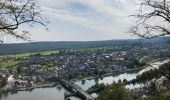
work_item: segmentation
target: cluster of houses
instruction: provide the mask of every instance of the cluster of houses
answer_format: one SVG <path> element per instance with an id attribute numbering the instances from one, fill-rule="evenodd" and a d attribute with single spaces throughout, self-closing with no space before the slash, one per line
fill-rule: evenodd
<path id="1" fill-rule="evenodd" d="M 3 88 L 4 91 L 19 91 L 32 90 L 34 88 L 39 87 L 35 85 L 38 83 L 43 83 L 47 81 L 49 79 L 58 77 L 56 74 L 55 76 L 49 75 L 43 75 L 45 76 L 41 75 L 31 76 L 26 76 L 22 75 L 16 76 L 10 75 L 12 76 L 9 76 L 7 81 L 7 85 L 4 87 Z"/>
<path id="2" fill-rule="evenodd" d="M 2 79 L 7 79 L 7 85 L 1 89 L 4 91 L 19 91 L 32 90 L 32 89 L 37 87 L 36 84 L 39 83 L 44 83 L 48 81 L 53 78 L 58 78 L 58 74 L 56 73 L 42 73 L 34 75 L 33 74 L 31 75 L 22 74 L 18 75 L 10 75 L 12 74 L 8 71 L 10 70 L 7 70 L 3 71 L 0 75 L 0 81 L 4 80 Z"/>
<path id="3" fill-rule="evenodd" d="M 39 55 L 40 56 L 19 57 L 8 57 L 0 58 L 0 62 L 10 60 L 21 61 L 25 61 L 29 62 L 29 64 L 24 66 L 20 66 L 22 67 L 22 73 L 21 75 L 13 76 L 13 80 L 10 82 L 9 87 L 11 88 L 28 87 L 32 87 L 34 83 L 41 82 L 54 77 L 67 77 L 71 75 L 76 75 L 81 73 L 90 74 L 109 73 L 122 72 L 137 67 L 139 62 L 138 62 L 140 58 L 147 55 L 148 56 L 157 57 L 161 56 L 161 57 L 170 55 L 169 48 L 165 45 L 156 44 L 154 45 L 143 45 L 145 46 L 137 45 L 128 45 L 118 46 L 106 47 L 96 48 L 96 50 L 92 51 L 85 49 L 63 50 L 62 49 L 59 53 L 47 56 Z M 44 72 L 42 70 L 44 66 L 48 66 L 45 64 L 51 63 L 55 63 L 55 62 L 59 63 L 58 67 L 59 68 L 52 71 Z M 0 80 L 1 80 L 5 77 L 10 76 L 10 73 L 8 69 L 0 73 Z"/>
<path id="4" fill-rule="evenodd" d="M 76 59 L 72 58 L 67 58 L 67 61 L 66 62 L 58 72 L 59 76 L 62 77 L 66 77 L 72 75 L 81 74 L 79 73 L 83 74 L 81 73 L 88 74 L 96 74 L 98 75 L 100 73 L 109 73 L 120 72 L 127 71 L 128 69 L 128 68 L 124 66 L 122 67 L 123 66 L 114 65 L 102 66 L 104 67 L 100 66 L 100 67 L 98 66 L 94 67 L 93 64 L 98 63 L 100 63 L 95 61 L 96 60 L 86 60 L 88 61 L 80 64 L 80 63 L 81 62 L 77 63 Z"/>

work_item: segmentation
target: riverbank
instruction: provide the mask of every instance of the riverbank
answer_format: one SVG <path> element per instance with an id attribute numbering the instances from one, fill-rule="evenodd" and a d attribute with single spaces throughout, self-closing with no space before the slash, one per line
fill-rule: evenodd
<path id="1" fill-rule="evenodd" d="M 9 91 L 7 87 L 2 88 L 0 93 L 4 92 L 13 91 L 32 91 L 34 89 L 39 88 L 43 88 L 54 87 L 58 85 L 58 82 L 47 82 L 43 83 L 36 83 L 34 84 L 30 87 L 17 87 L 14 89 L 10 90 Z"/>
<path id="2" fill-rule="evenodd" d="M 76 82 L 79 82 L 85 80 L 101 79 L 103 79 L 105 77 L 111 76 L 116 77 L 116 76 L 121 74 L 125 73 L 129 74 L 127 73 L 136 73 L 143 69 L 147 67 L 148 66 L 144 66 L 142 67 L 133 69 L 129 69 L 124 71 L 111 73 L 107 73 L 102 75 L 96 75 L 98 76 L 94 75 L 90 75 L 86 77 L 82 77 L 81 79 L 75 78 L 70 81 Z M 31 86 L 33 87 L 27 88 L 24 87 L 18 88 L 14 91 L 30 91 L 36 88 L 42 88 L 53 87 L 58 85 L 58 81 L 54 82 L 50 82 L 36 83 Z M 154 60 L 153 60 L 148 64 L 152 64 L 156 62 L 159 62 L 160 59 L 156 59 Z"/>
<path id="3" fill-rule="evenodd" d="M 56 82 L 48 82 L 46 83 L 37 83 L 33 85 L 33 88 L 41 88 L 54 87 L 58 85 L 58 83 Z"/>
<path id="4" fill-rule="evenodd" d="M 71 81 L 78 82 L 78 81 L 87 80 L 92 80 L 93 79 L 106 77 L 110 76 L 114 76 L 125 73 L 130 73 L 137 72 L 145 68 L 146 67 L 141 67 L 139 68 L 131 69 L 124 71 L 111 73 L 107 73 L 102 75 L 96 75 L 98 76 L 92 75 L 94 76 L 85 77 L 77 79 L 71 79 Z"/>
<path id="5" fill-rule="evenodd" d="M 95 75 L 87 76 L 83 77 L 83 75 L 81 78 L 77 78 L 71 79 L 71 81 L 78 82 L 78 81 L 87 80 L 92 80 L 93 79 L 106 77 L 110 76 L 114 76 L 125 73 L 131 73 L 138 72 L 143 69 L 149 66 L 147 65 L 145 65 L 145 66 L 137 68 L 125 70 L 125 71 L 110 73 L 108 73 L 100 75 Z M 149 62 L 148 63 L 149 65 L 154 63 L 157 62 L 163 61 L 170 60 L 170 58 L 165 58 L 167 59 L 163 58 L 165 59 L 159 58 L 155 59 L 153 59 Z"/>
<path id="6" fill-rule="evenodd" d="M 25 100 L 25 98 L 35 98 L 33 99 L 26 99 L 29 100 L 53 100 L 57 98 L 59 100 L 64 100 L 65 95 L 63 94 L 65 94 L 67 90 L 61 86 L 57 87 L 53 86 L 49 88 L 48 87 L 44 87 L 47 85 L 39 84 L 41 85 L 37 85 L 37 87 L 40 87 L 36 89 L 36 88 L 32 91 L 25 91 L 19 92 L 14 95 L 13 95 L 9 93 L 9 94 L 5 99 L 5 95 L 2 99 L 0 97 L 0 100 Z M 107 74 L 108 77 L 104 77 L 103 79 L 99 79 L 99 81 L 95 81 L 95 78 L 84 78 L 85 82 L 83 84 L 82 81 L 80 81 L 76 82 L 77 85 L 81 87 L 81 88 L 87 92 L 90 92 L 86 90 L 90 89 L 88 88 L 93 86 L 98 82 L 100 85 L 101 83 L 108 84 L 112 84 L 114 80 L 115 81 L 116 81 L 120 79 L 122 80 L 125 79 L 130 80 L 136 78 L 136 75 L 138 75 L 138 73 L 141 73 L 140 71 L 136 70 L 132 72 L 131 71 L 127 73 L 125 72 L 126 73 L 121 75 L 111 76 L 109 77 L 109 74 Z M 71 100 L 81 100 L 78 98 L 74 97 L 70 97 Z M 94 94 L 90 94 L 92 95 L 96 95 L 96 93 L 92 93 Z M 161 62 L 158 62 L 157 65 L 161 65 L 159 63 Z M 144 69 L 142 69 L 142 71 L 143 73 L 143 70 L 146 70 Z M 88 79 L 92 79 L 93 80 L 88 80 Z M 166 61 L 162 61 L 162 63 L 164 62 Z M 120 72 L 119 74 L 121 74 Z M 134 87 L 133 85 L 132 87 Z M 56 82 L 57 84 L 57 81 Z"/>

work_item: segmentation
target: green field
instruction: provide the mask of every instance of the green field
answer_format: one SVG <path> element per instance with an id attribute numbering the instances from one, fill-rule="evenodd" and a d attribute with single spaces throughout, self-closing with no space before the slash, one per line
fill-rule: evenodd
<path id="1" fill-rule="evenodd" d="M 9 69 L 9 67 L 14 66 L 20 62 L 21 61 L 16 61 L 10 60 L 8 61 L 0 62 L 0 70 L 5 69 Z"/>
<path id="2" fill-rule="evenodd" d="M 42 52 L 28 53 L 17 54 L 11 55 L 6 55 L 0 56 L 1 57 L 27 57 L 33 54 L 41 53 L 39 54 L 44 55 L 46 55 L 44 56 L 49 55 L 53 53 L 59 53 L 59 50 L 54 50 L 56 51 L 46 51 Z"/>

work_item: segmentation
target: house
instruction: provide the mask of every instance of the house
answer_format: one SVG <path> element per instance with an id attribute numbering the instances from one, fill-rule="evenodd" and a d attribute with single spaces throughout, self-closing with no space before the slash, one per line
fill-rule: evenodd
<path id="1" fill-rule="evenodd" d="M 40 82 L 44 82 L 44 79 L 40 76 L 33 76 L 32 79 L 33 82 L 36 83 Z"/>

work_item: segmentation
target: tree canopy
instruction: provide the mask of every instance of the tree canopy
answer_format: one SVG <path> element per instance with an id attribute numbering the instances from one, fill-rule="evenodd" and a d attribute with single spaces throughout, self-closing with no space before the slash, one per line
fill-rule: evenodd
<path id="1" fill-rule="evenodd" d="M 130 32 L 140 37 L 145 38 L 150 38 L 164 36 L 169 36 L 170 34 L 170 1 L 168 0 L 142 0 L 142 1 L 137 12 L 133 15 L 130 16 L 134 19 L 135 19 L 135 21 L 134 25 L 130 28 Z"/>
<path id="2" fill-rule="evenodd" d="M 25 40 L 29 40 L 28 30 L 22 30 L 22 31 L 20 34 L 17 30 L 20 26 L 24 24 L 29 24 L 27 25 L 33 26 L 33 24 L 37 23 L 42 25 L 46 27 L 48 23 L 46 20 L 46 18 L 43 18 L 40 13 L 40 8 L 35 1 L 36 0 L 0 0 L 0 28 L 1 36 L 6 35 L 8 35 L 7 34 L 15 37 L 16 38 L 24 39 Z M 0 41 L 3 42 L 2 38 Z"/>
<path id="3" fill-rule="evenodd" d="M 125 88 L 121 83 L 114 83 L 111 85 L 106 86 L 104 90 L 102 91 L 101 92 L 98 98 L 98 100 L 133 100 L 133 97 L 131 93 L 126 89 Z"/>

